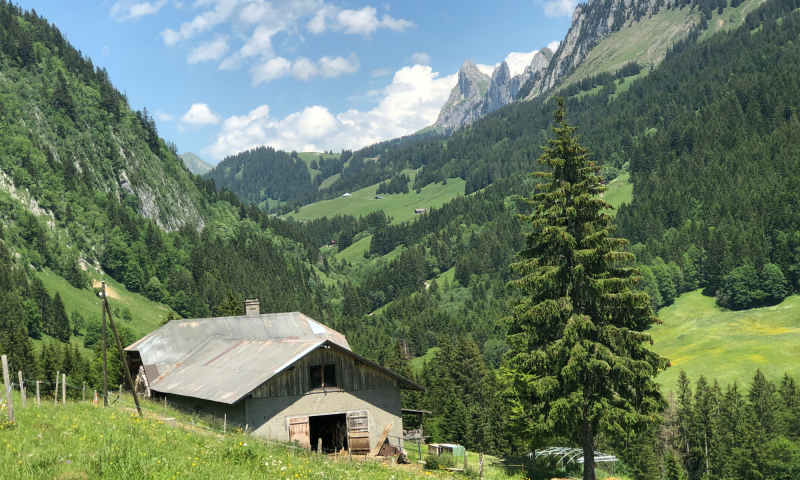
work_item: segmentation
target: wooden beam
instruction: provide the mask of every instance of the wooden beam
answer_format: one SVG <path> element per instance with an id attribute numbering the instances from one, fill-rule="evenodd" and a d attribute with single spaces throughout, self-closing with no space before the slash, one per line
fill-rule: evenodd
<path id="1" fill-rule="evenodd" d="M 392 422 L 386 426 L 383 431 L 381 435 L 372 452 L 372 456 L 376 456 L 379 454 L 381 446 L 385 441 L 390 431 L 394 424 L 394 422 Z"/>

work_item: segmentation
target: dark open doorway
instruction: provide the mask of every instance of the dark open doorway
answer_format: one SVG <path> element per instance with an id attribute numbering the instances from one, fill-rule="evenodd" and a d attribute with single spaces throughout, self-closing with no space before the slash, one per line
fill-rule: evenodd
<path id="1" fill-rule="evenodd" d="M 333 453 L 348 448 L 346 431 L 347 425 L 345 414 L 334 414 L 328 415 L 313 416 L 309 417 L 309 430 L 312 450 L 316 451 L 318 446 L 319 439 L 322 438 L 322 453 Z"/>

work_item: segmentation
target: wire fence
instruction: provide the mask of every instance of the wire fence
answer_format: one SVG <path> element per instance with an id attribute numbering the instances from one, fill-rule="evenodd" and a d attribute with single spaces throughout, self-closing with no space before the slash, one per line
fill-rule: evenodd
<path id="1" fill-rule="evenodd" d="M 186 430 L 200 430 L 214 433 L 222 436 L 240 434 L 247 434 L 247 424 L 243 427 L 234 421 L 229 423 L 221 418 L 215 416 L 202 414 L 183 405 L 170 402 L 165 399 L 159 400 L 144 399 L 139 397 L 140 404 L 138 408 L 144 411 L 149 412 L 163 420 L 170 414 L 170 409 L 184 415 L 190 415 L 189 421 L 175 417 L 169 417 L 171 422 Z M 23 377 L 23 385 L 26 389 L 26 397 L 33 400 L 28 386 L 39 384 L 41 400 L 43 390 L 47 392 L 47 397 L 55 398 L 58 403 L 63 402 L 61 396 L 65 396 L 70 400 L 81 399 L 88 390 L 89 398 L 88 402 L 94 402 L 94 395 L 95 391 L 82 385 L 78 386 L 68 382 L 54 382 L 42 380 L 31 380 Z M 104 394 L 98 393 L 98 403 L 102 402 L 104 397 L 108 398 L 109 406 L 114 407 L 116 403 L 136 409 L 135 403 L 123 400 L 121 394 L 110 391 Z M 305 448 L 285 442 L 277 441 L 267 438 L 252 436 L 254 441 L 308 453 Z M 21 391 L 20 384 L 16 382 L 9 382 L 12 388 Z M 4 387 L 0 404 L 6 404 L 6 390 Z M 64 395 L 67 391 L 74 395 Z M 123 390 L 123 395 L 130 393 Z"/>

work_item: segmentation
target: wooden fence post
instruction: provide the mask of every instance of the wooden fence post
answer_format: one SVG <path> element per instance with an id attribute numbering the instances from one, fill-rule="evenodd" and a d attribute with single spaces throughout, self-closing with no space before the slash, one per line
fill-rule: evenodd
<path id="1" fill-rule="evenodd" d="M 26 408 L 26 388 L 24 384 L 23 378 L 21 370 L 19 371 L 18 371 L 20 390 L 22 402 L 22 409 Z"/>
<path id="2" fill-rule="evenodd" d="M 85 389 L 86 383 L 84 380 L 82 387 L 82 402 L 85 402 Z"/>
<path id="3" fill-rule="evenodd" d="M 66 405 L 66 379 L 66 375 L 62 373 L 62 406 Z"/>
<path id="4" fill-rule="evenodd" d="M 60 372 L 57 371 L 56 378 L 55 390 L 54 395 L 54 405 L 57 405 L 58 393 L 59 378 Z"/>
<path id="5" fill-rule="evenodd" d="M 107 308 L 105 283 L 104 279 L 101 283 L 101 300 L 102 322 L 102 354 L 103 376 L 103 397 L 104 407 L 109 407 L 108 396 L 107 373 L 107 336 L 106 313 Z"/>
<path id="6" fill-rule="evenodd" d="M 322 438 L 320 437 L 318 437 L 318 450 L 317 452 L 320 456 L 322 453 Z"/>
<path id="7" fill-rule="evenodd" d="M 41 406 L 40 395 L 40 381 L 36 381 L 36 398 L 37 408 Z"/>
<path id="8" fill-rule="evenodd" d="M 226 434 L 227 415 L 225 412 L 224 417 L 223 430 L 223 434 Z"/>
<path id="9" fill-rule="evenodd" d="M 137 394 L 136 393 L 136 387 L 130 373 L 130 367 L 126 359 L 125 355 L 115 323 L 106 299 L 104 297 L 105 310 L 108 315 L 109 322 L 116 341 L 116 343 L 125 375 L 125 378 L 131 391 L 132 396 L 140 418 L 143 418 L 143 412 L 140 406 Z"/>
<path id="10" fill-rule="evenodd" d="M 119 386 L 119 392 L 118 399 L 121 400 L 122 394 L 122 390 L 123 386 L 121 383 Z"/>
<path id="11" fill-rule="evenodd" d="M 2 363 L 3 375 L 3 379 L 5 387 L 5 396 L 7 401 L 8 413 L 9 422 L 14 422 L 13 404 L 12 399 L 12 389 L 11 382 L 9 377 L 8 362 L 6 355 L 2 355 L 1 359 Z"/>
<path id="12" fill-rule="evenodd" d="M 464 466 L 463 468 L 465 473 L 467 471 L 468 465 L 468 458 L 466 448 L 464 450 Z"/>
<path id="13" fill-rule="evenodd" d="M 483 453 L 479 453 L 479 478 L 483 479 L 484 475 L 484 462 Z"/>
<path id="14" fill-rule="evenodd" d="M 164 400 L 164 406 L 165 418 L 167 415 L 167 400 L 165 395 Z"/>

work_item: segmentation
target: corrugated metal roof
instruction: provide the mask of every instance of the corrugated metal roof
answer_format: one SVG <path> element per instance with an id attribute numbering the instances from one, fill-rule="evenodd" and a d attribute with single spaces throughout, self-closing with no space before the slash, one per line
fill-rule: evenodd
<path id="1" fill-rule="evenodd" d="M 181 321 L 172 321 L 126 348 L 126 350 L 139 352 L 143 365 L 175 364 L 188 353 L 214 336 L 245 339 L 257 341 L 291 339 L 314 341 L 328 340 L 350 351 L 349 345 L 343 335 L 298 312 L 212 318 Z"/>
<path id="2" fill-rule="evenodd" d="M 208 339 L 189 353 L 164 376 L 151 383 L 150 389 L 158 392 L 191 397 L 229 404 L 233 404 L 291 364 L 325 343 L 323 340 L 293 341 L 268 340 L 264 341 L 229 338 L 215 336 Z"/>

